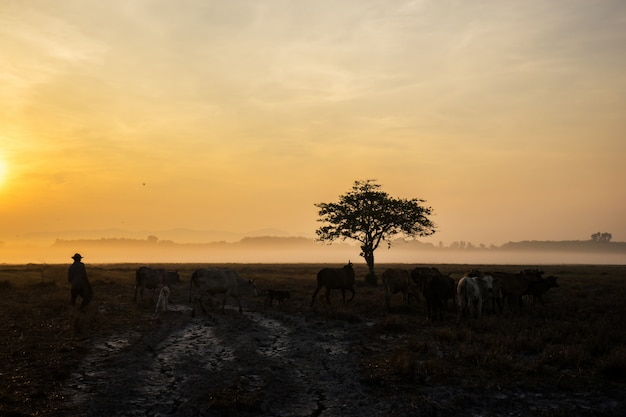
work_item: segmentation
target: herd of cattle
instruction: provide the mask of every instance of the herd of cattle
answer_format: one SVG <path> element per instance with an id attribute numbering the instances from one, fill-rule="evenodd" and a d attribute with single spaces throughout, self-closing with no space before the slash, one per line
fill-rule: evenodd
<path id="1" fill-rule="evenodd" d="M 559 287 L 555 276 L 543 278 L 543 272 L 536 269 L 527 269 L 516 273 L 500 272 L 486 273 L 476 269 L 470 270 L 457 280 L 440 272 L 436 267 L 417 267 L 411 270 L 394 268 L 387 268 L 382 275 L 386 307 L 390 311 L 392 295 L 400 293 L 405 304 L 410 304 L 412 299 L 425 298 L 428 318 L 432 321 L 441 320 L 450 301 L 456 305 L 457 322 L 463 318 L 479 318 L 485 311 L 494 314 L 503 312 L 505 308 L 520 310 L 526 298 L 533 303 L 542 302 L 542 297 L 549 289 Z M 207 295 L 223 294 L 222 307 L 223 312 L 228 297 L 232 297 L 238 302 L 239 312 L 242 312 L 241 297 L 258 295 L 255 281 L 244 279 L 233 269 L 211 268 L 202 268 L 193 272 L 189 285 L 189 302 L 192 302 L 194 289 L 196 296 L 193 303 L 192 316 L 198 304 L 206 311 L 201 299 Z M 182 283 L 177 272 L 143 266 L 136 270 L 135 302 L 139 293 L 142 300 L 144 289 L 153 289 L 153 298 L 157 291 L 159 295 L 155 311 L 166 310 L 169 302 L 170 286 Z M 325 298 L 330 305 L 330 294 L 333 289 L 341 290 L 343 303 L 350 302 L 355 296 L 355 274 L 352 263 L 350 262 L 342 268 L 322 268 L 317 275 L 317 286 L 312 296 L 311 307 L 313 307 L 318 293 L 323 287 L 326 291 Z M 290 296 L 288 291 L 268 289 L 266 303 L 276 300 L 281 303 Z M 346 291 L 351 292 L 351 297 L 346 301 Z"/>
<path id="2" fill-rule="evenodd" d="M 513 310 L 521 309 L 525 298 L 530 299 L 534 305 L 537 301 L 543 302 L 542 297 L 549 289 L 558 287 L 557 278 L 553 276 L 542 278 L 543 272 L 537 269 L 528 269 L 515 273 L 496 272 L 488 273 L 475 269 L 470 270 L 457 280 L 440 272 L 436 267 L 416 267 L 412 271 L 401 269 L 388 269 L 384 271 L 382 279 L 385 291 L 386 308 L 391 309 L 390 299 L 393 294 L 401 293 L 406 303 L 410 303 L 411 297 L 417 298 L 420 293 L 426 301 L 428 317 L 431 321 L 443 319 L 443 314 L 450 300 L 457 305 L 457 323 L 462 317 L 479 318 L 483 312 L 502 313 L 506 305 Z"/>
<path id="3" fill-rule="evenodd" d="M 197 295 L 192 306 L 192 315 L 195 315 L 195 309 L 198 304 L 205 310 L 201 297 L 208 295 L 223 294 L 222 311 L 224 311 L 227 298 L 232 297 L 238 302 L 239 312 L 243 312 L 240 300 L 241 296 L 257 296 L 256 285 L 253 280 L 246 280 L 240 277 L 237 272 L 231 269 L 202 268 L 193 272 L 190 281 L 189 301 L 192 302 L 192 289 L 197 288 Z M 153 289 L 153 296 L 158 289 L 159 295 L 156 306 L 156 311 L 167 310 L 171 295 L 170 286 L 182 283 L 178 271 L 170 271 L 143 266 L 136 270 L 136 279 L 135 292 L 133 301 L 136 301 L 138 291 L 143 301 L 143 289 Z"/>

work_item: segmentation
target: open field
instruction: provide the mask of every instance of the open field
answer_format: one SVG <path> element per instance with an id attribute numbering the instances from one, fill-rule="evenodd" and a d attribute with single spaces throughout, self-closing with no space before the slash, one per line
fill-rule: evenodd
<path id="1" fill-rule="evenodd" d="M 394 296 L 392 313 L 385 310 L 382 286 L 370 287 L 361 284 L 366 272 L 365 265 L 355 264 L 358 284 L 354 301 L 344 307 L 338 290 L 331 294 L 332 306 L 327 305 L 321 292 L 313 310 L 309 306 L 320 264 L 226 264 L 210 266 L 235 268 L 243 278 L 255 279 L 260 297 L 245 300 L 242 316 L 230 307 L 223 315 L 216 306 L 192 319 L 188 283 L 193 270 L 207 265 L 191 264 L 151 265 L 179 271 L 183 284 L 172 289 L 172 310 L 156 315 L 149 300 L 133 303 L 135 264 L 87 265 L 95 299 L 84 314 L 70 307 L 66 265 L 0 265 L 0 415 L 15 416 L 160 415 L 367 415 L 409 414 L 414 415 L 466 415 L 623 416 L 626 392 L 626 266 L 542 265 L 545 275 L 557 276 L 560 287 L 547 292 L 544 305 L 527 305 L 521 314 L 508 311 L 455 325 L 455 310 L 451 305 L 443 322 L 427 322 L 424 302 L 405 307 L 398 295 Z M 485 271 L 515 271 L 536 266 L 436 265 L 443 272 L 457 278 L 475 266 Z M 136 386 L 144 374 L 169 386 L 167 395 L 154 385 L 152 398 Z M 265 305 L 264 290 L 286 289 L 291 295 L 284 305 Z M 379 276 L 386 267 L 395 266 L 410 269 L 417 265 L 380 265 L 376 268 Z M 193 356 L 178 352 L 182 347 L 195 349 Z M 293 368 L 300 368 L 298 375 L 289 376 Z"/>

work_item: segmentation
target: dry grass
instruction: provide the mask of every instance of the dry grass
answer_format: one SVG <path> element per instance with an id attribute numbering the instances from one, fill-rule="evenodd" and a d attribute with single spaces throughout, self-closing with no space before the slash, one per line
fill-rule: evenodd
<path id="1" fill-rule="evenodd" d="M 390 332 L 403 336 L 392 348 L 388 357 L 379 360 L 388 366 L 374 366 L 384 378 L 429 383 L 435 378 L 440 382 L 462 379 L 488 381 L 500 385 L 523 385 L 550 384 L 565 388 L 573 388 L 606 383 L 626 384 L 626 329 L 621 322 L 626 315 L 626 307 L 623 302 L 626 296 L 626 268 L 617 266 L 552 266 L 543 268 L 547 275 L 557 275 L 560 287 L 549 292 L 544 305 L 526 306 L 521 315 L 507 311 L 502 315 L 483 316 L 480 320 L 464 321 L 457 326 L 454 321 L 454 310 L 449 310 L 445 323 L 425 323 L 423 306 L 417 307 L 415 313 L 389 315 L 372 330 L 381 333 Z M 457 265 L 439 269 L 459 275 L 465 270 Z M 508 267 L 483 267 L 488 270 L 504 270 Z M 369 375 L 379 381 L 381 376 Z"/>
<path id="2" fill-rule="evenodd" d="M 442 323 L 431 323 L 426 320 L 424 303 L 404 307 L 399 295 L 393 297 L 393 313 L 386 312 L 382 288 L 365 286 L 359 282 L 355 299 L 349 305 L 342 305 L 340 291 L 332 291 L 330 307 L 326 303 L 322 291 L 315 303 L 314 313 L 318 319 L 368 323 L 370 346 L 362 346 L 362 380 L 382 389 L 394 390 L 417 384 L 488 384 L 496 386 L 534 386 L 541 384 L 570 389 L 595 385 L 626 383 L 626 327 L 622 324 L 626 313 L 626 266 L 544 266 L 545 275 L 557 275 L 560 287 L 547 292 L 544 305 L 527 306 L 522 314 L 506 313 L 456 324 L 454 308 L 449 309 Z M 0 313 L 4 320 L 0 324 L 0 414 L 58 415 L 63 399 L 57 396 L 57 388 L 70 373 L 73 365 L 87 352 L 86 340 L 136 328 L 150 329 L 152 306 L 147 302 L 133 304 L 134 272 L 139 265 L 123 264 L 119 265 L 87 265 L 95 296 L 93 303 L 85 314 L 68 306 L 69 289 L 66 279 L 67 265 L 44 265 L 0 266 Z M 301 264 L 268 265 L 262 264 L 232 264 L 218 266 L 235 268 L 244 278 L 255 279 L 261 296 L 251 307 L 256 309 L 273 308 L 297 315 L 309 315 L 316 273 L 323 265 Z M 267 289 L 288 290 L 291 294 L 285 305 L 264 306 L 263 291 Z M 154 265 L 178 270 L 186 283 L 193 270 L 206 265 Z M 471 267 L 467 265 L 438 265 L 441 271 L 458 278 Z M 479 266 L 483 270 L 518 271 L 526 266 Z M 364 265 L 355 265 L 357 277 L 361 282 L 367 271 Z M 172 295 L 182 301 L 188 298 L 187 286 L 183 284 L 181 293 Z M 379 274 L 387 266 L 414 267 L 410 265 L 385 265 L 378 267 Z"/>

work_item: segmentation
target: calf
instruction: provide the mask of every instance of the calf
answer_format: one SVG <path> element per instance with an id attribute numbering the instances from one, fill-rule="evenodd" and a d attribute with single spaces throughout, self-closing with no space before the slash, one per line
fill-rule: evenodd
<path id="1" fill-rule="evenodd" d="M 265 305 L 269 304 L 272 305 L 274 300 L 276 300 L 280 304 L 285 304 L 285 299 L 289 299 L 291 294 L 287 291 L 281 290 L 276 290 L 268 289 L 267 292 L 267 296 L 265 301 Z"/>
<path id="2" fill-rule="evenodd" d="M 170 290 L 168 286 L 163 286 L 160 291 L 158 299 L 156 305 L 155 314 L 158 314 L 159 311 L 167 311 L 168 309 L 170 294 Z"/>

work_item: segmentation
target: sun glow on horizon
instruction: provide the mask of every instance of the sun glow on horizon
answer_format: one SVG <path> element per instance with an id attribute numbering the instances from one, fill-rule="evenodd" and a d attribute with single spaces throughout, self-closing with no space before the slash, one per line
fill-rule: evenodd
<path id="1" fill-rule="evenodd" d="M 6 179 L 8 170 L 6 162 L 0 156 L 0 187 L 4 186 Z"/>

